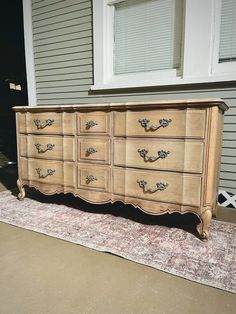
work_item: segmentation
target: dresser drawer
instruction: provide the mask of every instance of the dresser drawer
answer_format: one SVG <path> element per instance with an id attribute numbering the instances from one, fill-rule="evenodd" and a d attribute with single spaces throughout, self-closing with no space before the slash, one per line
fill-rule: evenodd
<path id="1" fill-rule="evenodd" d="M 133 139 L 123 140 L 116 139 L 114 142 L 114 165 L 125 167 L 135 167 L 139 168 L 167 170 L 200 173 L 202 173 L 203 150 L 204 146 L 202 142 L 198 141 L 182 140 L 168 140 L 168 141 L 161 139 L 156 140 L 152 139 L 147 139 L 143 140 Z"/>
<path id="2" fill-rule="evenodd" d="M 135 111 L 119 112 L 114 112 L 114 135 L 117 136 L 162 137 L 183 137 L 204 138 L 205 128 L 206 110 L 200 110 L 186 109 L 180 110 L 165 110 Z"/>
<path id="3" fill-rule="evenodd" d="M 109 139 L 105 139 L 85 138 L 79 138 L 78 141 L 78 160 L 81 161 L 88 161 L 95 162 L 104 163 L 108 164 L 110 161 L 110 141 Z"/>
<path id="4" fill-rule="evenodd" d="M 153 171 L 131 170 L 113 169 L 113 175 L 114 179 L 113 186 L 114 193 L 116 194 L 133 197 L 141 199 L 168 203 L 172 203 L 193 206 L 200 206 L 201 182 L 201 176 L 197 175 L 170 173 L 162 171 Z"/>
<path id="5" fill-rule="evenodd" d="M 56 159 L 61 160 L 74 161 L 74 153 L 75 147 L 74 138 L 66 137 L 53 136 L 33 135 L 19 135 L 20 149 L 20 156 L 37 158 L 50 159 Z"/>
<path id="6" fill-rule="evenodd" d="M 64 186 L 74 186 L 74 164 L 71 162 L 54 161 L 50 160 L 20 158 L 20 164 L 21 176 L 23 180 L 36 181 L 41 182 L 47 184 L 52 184 Z"/>
<path id="7" fill-rule="evenodd" d="M 19 133 L 23 133 L 46 134 L 61 134 L 70 135 L 74 134 L 75 123 L 74 122 L 74 114 L 65 112 L 61 113 L 55 112 L 44 112 L 34 113 L 29 112 L 25 113 L 17 113 Z"/>
<path id="8" fill-rule="evenodd" d="M 106 135 L 110 133 L 110 114 L 105 112 L 94 112 L 90 113 L 78 113 L 77 116 L 77 126 L 78 134 L 102 134 Z"/>
<path id="9" fill-rule="evenodd" d="M 91 189 L 97 189 L 105 191 L 109 191 L 110 173 L 110 168 L 105 166 L 94 166 L 90 164 L 85 164 L 83 165 L 79 164 L 78 167 L 78 188 Z"/>

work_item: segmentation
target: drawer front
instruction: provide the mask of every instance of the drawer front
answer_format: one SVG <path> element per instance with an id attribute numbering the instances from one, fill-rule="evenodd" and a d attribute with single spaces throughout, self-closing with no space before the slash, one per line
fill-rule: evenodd
<path id="1" fill-rule="evenodd" d="M 123 170 L 119 169 L 113 169 L 114 181 L 113 190 L 114 188 L 114 194 L 124 195 L 137 198 L 168 203 L 172 203 L 193 206 L 200 206 L 201 177 L 197 175 L 170 173 L 162 171 Z"/>
<path id="2" fill-rule="evenodd" d="M 101 112 L 93 112 L 91 113 L 78 113 L 77 116 L 77 126 L 78 134 L 105 134 L 105 135 L 110 133 L 110 117 L 109 113 Z"/>
<path id="3" fill-rule="evenodd" d="M 110 168 L 105 166 L 93 166 L 90 164 L 85 165 L 87 164 L 81 165 L 82 164 L 78 165 L 78 188 L 91 189 L 97 189 L 105 191 L 109 191 L 110 173 Z"/>
<path id="4" fill-rule="evenodd" d="M 110 161 L 110 140 L 106 139 L 102 139 L 88 138 L 84 139 L 80 138 L 78 140 L 78 160 L 81 161 L 92 161 L 97 162 L 104 163 L 108 164 Z"/>
<path id="5" fill-rule="evenodd" d="M 63 160 L 74 161 L 74 152 L 75 146 L 73 138 L 52 136 L 51 137 L 40 135 L 42 136 L 26 135 L 20 135 L 19 139 L 20 143 L 20 156 L 37 158 L 48 159 L 54 159 Z"/>
<path id="6" fill-rule="evenodd" d="M 74 122 L 74 113 L 66 113 L 48 112 L 34 113 L 28 112 L 26 113 L 18 113 L 17 118 L 18 116 L 19 133 L 23 133 L 46 134 L 66 134 L 70 135 L 74 134 L 75 123 Z"/>
<path id="7" fill-rule="evenodd" d="M 203 151 L 204 144 L 199 141 L 169 140 L 154 140 L 150 139 L 142 140 L 131 139 L 127 140 L 114 140 L 114 165 L 126 167 L 135 167 L 139 168 L 167 170 L 191 172 L 198 173 L 202 173 Z"/>
<path id="8" fill-rule="evenodd" d="M 47 160 L 35 159 L 20 158 L 21 175 L 22 179 L 41 182 L 47 184 L 51 184 L 69 186 L 74 186 L 74 164 L 71 162 L 67 162 Z"/>
<path id="9" fill-rule="evenodd" d="M 125 136 L 160 137 L 183 137 L 204 138 L 205 128 L 205 122 L 206 110 L 189 110 L 162 110 L 142 111 L 134 112 L 130 111 L 124 112 L 114 112 L 114 136 Z"/>

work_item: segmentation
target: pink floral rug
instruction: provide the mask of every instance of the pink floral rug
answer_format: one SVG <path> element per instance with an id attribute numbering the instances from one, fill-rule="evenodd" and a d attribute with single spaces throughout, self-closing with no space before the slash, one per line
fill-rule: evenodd
<path id="1" fill-rule="evenodd" d="M 22 202 L 18 201 L 14 191 L 0 192 L 0 221 L 31 230 L 78 244 L 101 251 L 109 252 L 133 261 L 197 282 L 228 291 L 236 293 L 236 224 L 232 224 L 213 220 L 210 227 L 210 237 L 207 243 L 200 240 L 197 235 L 196 228 L 199 223 L 198 218 L 191 214 L 183 215 L 177 214 L 158 216 L 149 216 L 130 206 L 126 206 L 120 203 L 101 205 L 92 205 L 70 195 L 45 196 L 31 189 L 27 191 L 27 198 Z"/>

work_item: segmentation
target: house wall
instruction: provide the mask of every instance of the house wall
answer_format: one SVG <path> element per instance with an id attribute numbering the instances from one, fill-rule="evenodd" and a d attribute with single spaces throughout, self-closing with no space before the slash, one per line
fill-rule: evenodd
<path id="1" fill-rule="evenodd" d="M 96 103 L 168 99 L 209 98 L 222 98 L 230 108 L 226 113 L 225 118 L 223 141 L 222 161 L 220 181 L 220 189 L 236 194 L 236 82 L 211 84 L 207 84 L 167 87 L 145 88 L 94 92 L 90 91 L 90 87 L 93 83 L 93 48 L 92 25 L 92 0 L 32 0 L 33 43 L 36 85 L 37 105 L 55 104 Z"/>

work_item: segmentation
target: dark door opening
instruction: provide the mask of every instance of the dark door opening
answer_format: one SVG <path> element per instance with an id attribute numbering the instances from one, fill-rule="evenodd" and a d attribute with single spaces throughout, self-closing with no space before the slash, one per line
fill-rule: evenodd
<path id="1" fill-rule="evenodd" d="M 23 13 L 22 0 L 13 0 L 9 1 L 4 1 L 1 6 L 0 15 L 0 99 L 0 181 L 8 188 L 15 180 L 17 170 L 16 167 L 16 140 L 15 117 L 12 107 L 16 105 L 27 105 L 27 86 L 26 81 L 25 56 L 23 22 Z"/>

